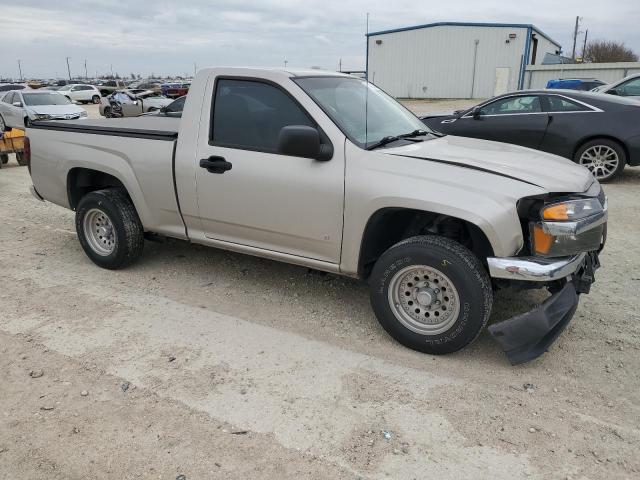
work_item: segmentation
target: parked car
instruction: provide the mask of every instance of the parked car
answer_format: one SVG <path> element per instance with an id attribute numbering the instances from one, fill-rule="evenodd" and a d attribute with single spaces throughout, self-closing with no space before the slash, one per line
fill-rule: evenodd
<path id="1" fill-rule="evenodd" d="M 618 82 L 611 84 L 602 86 L 597 88 L 597 92 L 640 100 L 640 74 L 635 74 L 626 77 Z"/>
<path id="2" fill-rule="evenodd" d="M 10 128 L 23 129 L 32 122 L 38 120 L 71 119 L 87 119 L 87 113 L 84 109 L 74 104 L 67 98 L 57 92 L 42 90 L 29 90 L 19 91 L 8 91 L 0 100 L 0 132 Z"/>
<path id="3" fill-rule="evenodd" d="M 187 96 L 183 96 L 173 101 L 168 105 L 155 112 L 149 113 L 146 115 L 155 115 L 168 117 L 181 118 Z"/>
<path id="4" fill-rule="evenodd" d="M 594 78 L 577 78 L 573 79 L 566 79 L 548 80 L 546 87 L 548 89 L 561 89 L 570 90 L 589 91 L 593 89 L 606 84 L 606 83 Z"/>
<path id="5" fill-rule="evenodd" d="M 10 83 L 8 84 L 1 84 L 0 87 L 0 92 L 6 92 L 12 90 L 21 90 L 27 88 L 27 86 L 22 84 L 14 84 Z"/>
<path id="6" fill-rule="evenodd" d="M 96 85 L 99 90 L 102 96 L 106 96 L 118 90 L 126 89 L 126 86 L 123 80 L 105 80 Z"/>
<path id="7" fill-rule="evenodd" d="M 588 293 L 605 235 L 608 206 L 602 188 L 589 171 L 559 157 L 516 146 L 431 133 L 413 114 L 373 85 L 361 79 L 331 72 L 230 68 L 212 68 L 199 72 L 187 97 L 182 119 L 156 116 L 80 122 L 39 122 L 27 130 L 34 195 L 75 211 L 78 238 L 89 259 L 106 269 L 124 268 L 140 258 L 146 232 L 288 262 L 369 281 L 372 307 L 382 326 L 402 344 L 422 352 L 442 354 L 460 350 L 478 337 L 490 317 L 494 289 L 501 286 L 546 287 L 553 293 L 539 308 L 488 328 L 515 364 L 540 356 L 571 320 L 581 293 Z"/>
<path id="8" fill-rule="evenodd" d="M 121 90 L 101 99 L 99 109 L 100 115 L 107 117 L 113 116 L 114 110 L 122 109 L 117 116 L 122 116 L 127 117 L 134 116 L 138 116 L 144 113 L 158 111 L 172 103 L 173 100 L 157 94 L 153 91 L 143 91 L 135 94 L 136 90 Z"/>
<path id="9" fill-rule="evenodd" d="M 171 83 L 166 83 L 161 85 L 161 91 L 163 95 L 169 98 L 177 98 L 186 95 L 188 92 L 191 84 L 182 82 L 173 82 Z"/>
<path id="10" fill-rule="evenodd" d="M 607 95 L 567 90 L 533 90 L 512 93 L 499 96 L 472 108 L 446 116 L 428 116 L 421 118 L 426 125 L 442 133 L 510 143 L 540 150 L 562 156 L 588 168 L 599 181 L 605 182 L 620 174 L 626 165 L 640 165 L 640 132 L 637 127 L 640 117 L 640 103 Z"/>
<path id="11" fill-rule="evenodd" d="M 80 103 L 92 103 L 96 104 L 100 103 L 100 99 L 102 98 L 101 94 L 98 88 L 92 85 L 82 84 L 68 84 L 61 87 L 56 91 L 65 96 L 72 101 L 76 101 Z"/>

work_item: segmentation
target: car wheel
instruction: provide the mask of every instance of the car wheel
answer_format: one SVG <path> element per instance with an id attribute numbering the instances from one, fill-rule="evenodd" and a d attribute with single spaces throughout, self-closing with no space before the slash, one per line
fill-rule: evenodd
<path id="1" fill-rule="evenodd" d="M 109 107 L 105 107 L 103 110 L 103 115 L 107 118 L 111 118 L 111 108 Z"/>
<path id="2" fill-rule="evenodd" d="M 92 98 L 93 105 L 94 104 L 99 104 L 101 100 L 101 97 L 97 95 L 94 95 Z"/>
<path id="3" fill-rule="evenodd" d="M 2 116 L 0 116 L 0 132 L 6 132 L 10 130 L 10 128 L 8 128 Z"/>
<path id="4" fill-rule="evenodd" d="M 142 254 L 144 242 L 144 233 L 143 228 L 134 206 L 125 192 L 120 189 L 104 189 L 86 194 L 80 201 L 76 210 L 76 229 L 81 246 L 89 258 L 98 266 L 108 269 L 118 269 L 126 267 L 137 260 Z"/>
<path id="5" fill-rule="evenodd" d="M 30 127 L 32 124 L 31 119 L 29 117 L 25 117 L 24 120 L 24 126 L 26 127 Z"/>
<path id="6" fill-rule="evenodd" d="M 376 262 L 370 278 L 370 297 L 372 307 L 380 324 L 395 339 L 408 348 L 431 354 L 445 354 L 460 350 L 476 339 L 488 321 L 492 306 L 493 294 L 489 277 L 478 258 L 470 251 L 456 242 L 442 237 L 429 235 L 412 237 L 391 247 Z"/>
<path id="7" fill-rule="evenodd" d="M 27 161 L 25 157 L 23 152 L 16 152 L 16 157 L 17 163 L 21 166 L 27 166 Z"/>
<path id="8" fill-rule="evenodd" d="M 622 172 L 627 162 L 627 156 L 623 147 L 618 143 L 612 140 L 602 138 L 592 140 L 586 143 L 579 148 L 574 157 L 574 161 L 590 170 L 590 171 L 598 181 L 603 182 L 611 180 Z"/>
<path id="9" fill-rule="evenodd" d="M 0 154 L 0 168 L 2 168 L 2 166 L 8 163 L 9 159 L 8 154 Z"/>

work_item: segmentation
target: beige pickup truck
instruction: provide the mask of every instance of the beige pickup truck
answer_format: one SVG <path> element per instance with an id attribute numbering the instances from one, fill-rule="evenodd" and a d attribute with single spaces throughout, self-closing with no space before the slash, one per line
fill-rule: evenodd
<path id="1" fill-rule="evenodd" d="M 234 68 L 200 70 L 188 94 L 182 118 L 156 117 L 92 120 L 81 122 L 38 122 L 27 129 L 27 150 L 35 197 L 75 210 L 78 239 L 89 258 L 100 267 L 114 269 L 128 266 L 141 256 L 146 234 L 171 237 L 359 278 L 369 283 L 373 311 L 385 330 L 406 347 L 434 355 L 458 351 L 477 338 L 488 322 L 496 288 L 547 288 L 552 295 L 537 309 L 488 327 L 514 364 L 527 361 L 543 353 L 573 317 L 580 294 L 588 292 L 606 235 L 607 205 L 603 190 L 586 169 L 560 157 L 500 143 L 442 135 L 429 131 L 413 114 L 366 80 L 335 73 Z"/>

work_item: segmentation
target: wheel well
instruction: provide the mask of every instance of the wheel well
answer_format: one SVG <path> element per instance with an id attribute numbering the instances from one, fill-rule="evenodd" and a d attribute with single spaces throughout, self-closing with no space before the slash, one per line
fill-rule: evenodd
<path id="1" fill-rule="evenodd" d="M 70 208 L 75 209 L 78 203 L 83 196 L 90 192 L 106 188 L 113 187 L 122 188 L 126 194 L 126 190 L 122 182 L 112 175 L 96 170 L 81 168 L 74 168 L 69 171 L 67 178 L 67 191 Z"/>
<path id="2" fill-rule="evenodd" d="M 367 278 L 373 266 L 379 257 L 389 248 L 400 241 L 418 235 L 432 234 L 442 236 L 458 242 L 466 247 L 479 257 L 482 262 L 486 264 L 486 258 L 493 255 L 493 249 L 488 239 L 479 227 L 465 220 L 437 213 L 410 209 L 394 208 L 386 208 L 377 211 L 371 217 L 368 222 L 362 239 L 359 260 L 358 273 L 361 278 Z"/>
<path id="3" fill-rule="evenodd" d="M 583 139 L 578 143 L 574 150 L 572 154 L 572 159 L 575 159 L 576 154 L 580 148 L 587 143 L 597 139 L 605 139 L 616 143 L 624 150 L 626 158 L 626 163 L 628 164 L 630 157 L 630 153 L 625 143 L 619 139 L 615 137 L 607 135 L 593 135 L 593 136 Z"/>

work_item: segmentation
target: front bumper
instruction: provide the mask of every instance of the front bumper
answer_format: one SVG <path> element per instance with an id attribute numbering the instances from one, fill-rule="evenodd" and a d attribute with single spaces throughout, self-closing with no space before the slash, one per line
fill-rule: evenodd
<path id="1" fill-rule="evenodd" d="M 514 365 L 530 361 L 542 355 L 557 338 L 571 320 L 578 306 L 580 293 L 589 293 L 590 285 L 595 281 L 594 272 L 600 265 L 597 252 L 588 252 L 564 259 L 540 259 L 522 258 L 519 262 L 509 261 L 514 259 L 502 259 L 504 263 L 494 262 L 493 276 L 499 278 L 509 278 L 518 280 L 541 281 L 567 280 L 563 287 L 544 301 L 541 305 L 529 312 L 515 316 L 505 321 L 489 326 L 488 330 L 505 352 L 510 362 Z"/>

